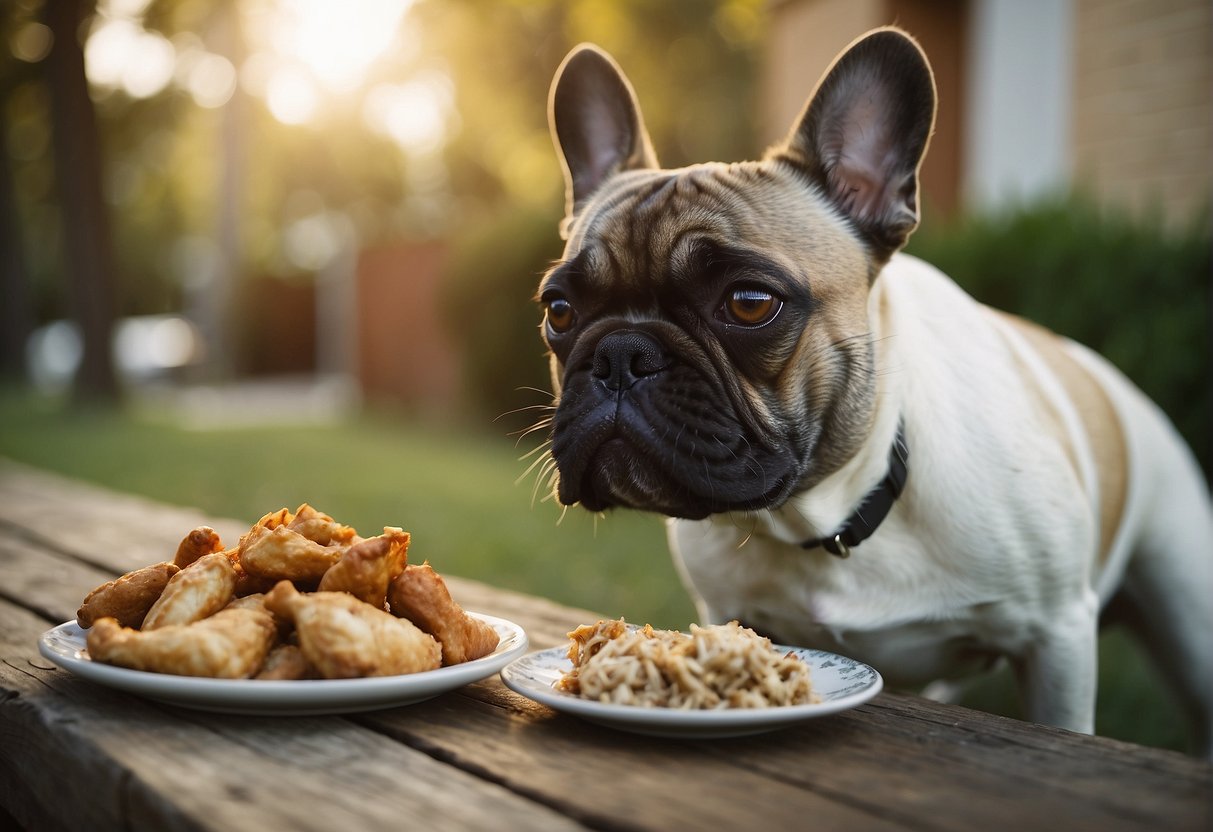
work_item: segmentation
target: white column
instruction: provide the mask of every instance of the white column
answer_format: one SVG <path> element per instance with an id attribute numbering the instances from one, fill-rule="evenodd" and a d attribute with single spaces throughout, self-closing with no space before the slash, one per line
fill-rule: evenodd
<path id="1" fill-rule="evenodd" d="M 1072 0 L 973 0 L 969 43 L 965 137 L 966 162 L 964 194 L 967 209 L 990 210 L 1063 189 L 1070 181 L 1072 162 L 1070 155 L 1070 115 L 1072 94 L 1073 18 Z"/>

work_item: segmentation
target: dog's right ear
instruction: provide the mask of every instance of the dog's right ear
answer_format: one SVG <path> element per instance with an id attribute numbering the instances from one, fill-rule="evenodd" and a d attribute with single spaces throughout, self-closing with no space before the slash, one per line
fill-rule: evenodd
<path id="1" fill-rule="evenodd" d="M 933 129 L 936 107 L 935 84 L 927 58 L 915 40 L 902 31 L 888 26 L 861 37 L 839 56 L 826 73 L 784 145 L 775 149 L 774 155 L 801 169 L 856 227 L 882 261 L 902 246 L 918 223 L 918 171 Z"/>
<path id="2" fill-rule="evenodd" d="M 570 52 L 556 72 L 549 99 L 549 122 L 566 181 L 566 219 L 561 231 L 566 231 L 576 213 L 607 178 L 620 171 L 657 167 L 657 161 L 633 89 L 620 68 L 606 52 L 591 44 L 582 44 Z"/>

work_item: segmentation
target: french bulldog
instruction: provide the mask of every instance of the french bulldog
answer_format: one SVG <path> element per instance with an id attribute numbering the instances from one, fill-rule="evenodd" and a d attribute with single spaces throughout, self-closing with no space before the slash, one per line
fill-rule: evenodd
<path id="1" fill-rule="evenodd" d="M 918 171 L 933 129 L 936 99 L 932 70 L 914 38 L 886 27 L 862 36 L 841 53 L 823 77 L 787 137 L 759 161 L 660 169 L 630 82 L 608 54 L 589 44 L 574 49 L 559 67 L 549 98 L 550 123 L 567 184 L 564 257 L 543 276 L 538 292 L 556 402 L 550 434 L 558 500 L 594 511 L 624 507 L 666 514 L 672 555 L 703 623 L 741 621 L 778 641 L 844 653 L 872 664 L 897 688 L 965 677 L 1004 656 L 1013 667 L 1028 719 L 1080 732 L 1093 732 L 1098 624 L 1108 605 L 1127 610 L 1208 743 L 1213 682 L 1213 510 L 1203 473 L 1166 416 L 1109 363 L 1072 341 L 976 302 L 940 271 L 899 251 L 919 222 Z"/>

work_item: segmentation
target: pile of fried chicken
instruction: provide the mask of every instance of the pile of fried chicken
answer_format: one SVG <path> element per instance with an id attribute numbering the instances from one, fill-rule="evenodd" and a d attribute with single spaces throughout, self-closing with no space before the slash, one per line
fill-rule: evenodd
<path id="1" fill-rule="evenodd" d="M 173 560 L 145 567 L 97 587 L 86 597 L 77 613 L 77 624 L 88 630 L 86 645 L 92 660 L 139 670 L 198 677 L 271 679 L 340 679 L 413 673 L 478 659 L 496 650 L 500 637 L 491 625 L 466 613 L 451 597 L 443 579 L 427 564 L 408 565 L 409 532 L 386 526 L 382 535 L 367 538 L 305 503 L 293 513 L 284 508 L 264 516 L 231 548 L 224 547 L 216 531 L 204 525 L 189 532 L 181 542 Z"/>

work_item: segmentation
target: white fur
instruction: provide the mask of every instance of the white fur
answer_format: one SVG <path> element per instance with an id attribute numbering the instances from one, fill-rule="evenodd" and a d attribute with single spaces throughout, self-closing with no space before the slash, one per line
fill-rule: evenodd
<path id="1" fill-rule="evenodd" d="M 1093 731 L 1097 624 L 1101 607 L 1123 582 L 1153 620 L 1164 658 L 1208 735 L 1209 692 L 1213 687 L 1213 515 L 1205 482 L 1191 455 L 1161 413 L 1105 361 L 1075 344 L 1069 349 L 1106 389 L 1128 435 L 1130 483 L 1123 521 L 1108 559 L 1097 569 L 1099 495 L 1092 450 L 1062 385 L 996 318 L 937 270 L 911 257 L 896 254 L 873 285 L 868 314 L 877 351 L 878 404 L 874 429 L 862 452 L 822 483 L 777 510 L 717 515 L 702 521 L 670 520 L 669 537 L 675 560 L 705 622 L 737 618 L 800 644 L 836 650 L 873 663 L 894 686 L 921 685 L 939 678 L 955 678 L 1006 655 L 1016 668 L 1029 719 L 1085 732 Z M 836 529 L 884 474 L 899 417 L 904 419 L 910 455 L 907 488 L 875 535 L 843 559 L 798 544 Z M 1009 345 L 1060 414 L 1079 466 L 1076 472 L 1063 443 L 1041 421 Z"/>

